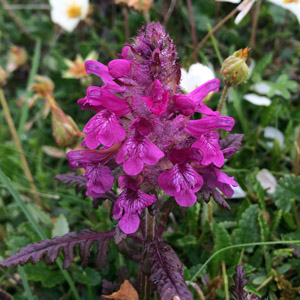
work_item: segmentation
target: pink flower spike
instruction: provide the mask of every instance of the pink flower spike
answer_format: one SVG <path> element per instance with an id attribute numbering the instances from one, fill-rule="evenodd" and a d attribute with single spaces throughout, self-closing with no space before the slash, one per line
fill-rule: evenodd
<path id="1" fill-rule="evenodd" d="M 140 222 L 139 215 L 143 210 L 145 208 L 151 205 L 156 202 L 156 197 L 153 195 L 149 195 L 139 190 L 133 190 L 127 187 L 121 194 L 116 201 L 113 208 L 113 215 L 114 219 L 120 219 L 119 224 L 118 222 L 120 228 L 124 233 L 129 234 L 136 232 L 138 230 Z"/>
<path id="2" fill-rule="evenodd" d="M 145 102 L 149 109 L 155 114 L 159 116 L 163 114 L 166 110 L 168 98 L 168 91 L 163 92 L 163 88 L 159 80 L 155 79 L 152 85 L 151 97 L 141 97 Z"/>
<path id="3" fill-rule="evenodd" d="M 186 116 L 190 116 L 194 113 L 196 104 L 187 96 L 185 95 L 178 95 L 176 96 L 175 97 L 174 110 L 177 111 Z"/>
<path id="4" fill-rule="evenodd" d="M 103 166 L 100 162 L 99 164 L 89 164 L 86 169 L 86 171 L 84 175 L 88 180 L 87 185 L 87 190 L 86 195 L 94 198 L 98 197 L 102 195 L 106 192 L 110 190 L 113 186 L 114 177 L 112 175 L 110 170 L 107 166 Z"/>
<path id="5" fill-rule="evenodd" d="M 154 144 L 146 137 L 137 133 L 128 139 L 127 139 L 119 151 L 116 156 L 116 161 L 118 164 L 123 163 L 123 168 L 126 173 L 133 176 L 139 174 L 142 170 L 144 166 L 144 163 L 148 165 L 153 165 L 157 164 L 160 159 L 164 156 L 164 153 Z"/>
<path id="6" fill-rule="evenodd" d="M 204 133 L 212 130 L 219 129 L 223 129 L 227 131 L 229 131 L 233 128 L 234 124 L 234 119 L 230 117 L 216 116 L 211 116 L 209 117 L 205 117 L 199 120 L 190 120 L 184 130 L 186 133 L 194 137 L 198 138 Z"/>
<path id="7" fill-rule="evenodd" d="M 119 123 L 117 119 L 115 114 L 105 109 L 104 109 L 89 120 L 84 129 L 83 132 L 87 134 L 83 142 L 84 145 L 91 149 L 95 149 L 101 144 L 108 147 L 112 146 L 113 144 L 122 142 L 126 136 L 126 132 L 123 128 Z"/>
<path id="8" fill-rule="evenodd" d="M 113 78 L 130 77 L 132 73 L 131 70 L 131 69 L 133 62 L 129 60 L 125 59 L 116 59 L 111 61 L 110 61 L 108 65 L 108 69 L 110 74 Z"/>
<path id="9" fill-rule="evenodd" d="M 116 96 L 108 91 L 105 87 L 98 87 L 92 86 L 88 88 L 86 93 L 88 102 L 91 106 L 100 106 L 104 107 L 108 109 L 119 117 L 126 114 L 126 113 L 130 112 L 130 109 L 128 105 L 126 100 Z"/>
<path id="10" fill-rule="evenodd" d="M 220 84 L 220 80 L 218 79 L 213 79 L 209 81 L 201 85 L 201 86 L 197 88 L 193 91 L 186 95 L 194 101 L 196 105 L 203 101 L 203 100 L 209 93 L 213 91 L 218 92 L 219 90 Z"/>
<path id="11" fill-rule="evenodd" d="M 197 198 L 195 193 L 201 189 L 203 182 L 202 176 L 197 173 L 188 163 L 183 163 L 179 164 L 175 164 L 172 168 L 161 173 L 158 180 L 159 187 L 165 191 L 165 193 L 171 196 L 175 196 L 175 199 L 178 204 L 184 207 L 191 206 L 196 202 Z"/>
<path id="12" fill-rule="evenodd" d="M 195 148 L 199 150 L 202 154 L 203 158 L 201 162 L 201 164 L 206 165 L 213 163 L 218 167 L 222 167 L 224 163 L 224 157 L 219 144 L 219 135 L 217 132 L 213 131 L 209 131 L 200 136 L 200 137 L 192 146 L 192 148 Z"/>

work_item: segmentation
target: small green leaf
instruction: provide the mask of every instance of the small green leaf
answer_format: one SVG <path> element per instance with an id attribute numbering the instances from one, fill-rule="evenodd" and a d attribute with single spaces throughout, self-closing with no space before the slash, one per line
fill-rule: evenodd
<path id="1" fill-rule="evenodd" d="M 65 234 L 69 233 L 69 226 L 68 222 L 66 218 L 63 214 L 60 214 L 58 218 L 56 220 L 53 227 L 52 233 L 52 237 L 59 236 L 61 236 Z"/>
<path id="2" fill-rule="evenodd" d="M 99 272 L 94 269 L 87 267 L 86 269 L 81 272 L 75 272 L 73 275 L 75 280 L 80 283 L 85 285 L 89 284 L 91 286 L 95 286 L 100 284 L 101 278 Z"/>
<path id="3" fill-rule="evenodd" d="M 275 205 L 280 209 L 286 212 L 290 211 L 292 206 L 292 201 L 295 200 L 300 203 L 300 177 L 295 177 L 295 175 L 286 175 L 286 176 L 280 179 L 276 188 L 275 194 L 274 195 Z"/>
<path id="4" fill-rule="evenodd" d="M 283 218 L 285 222 L 288 226 L 290 229 L 295 230 L 297 227 L 294 221 L 292 214 L 289 212 L 284 212 L 283 217 Z"/>
<path id="5" fill-rule="evenodd" d="M 260 228 L 261 235 L 261 239 L 263 242 L 268 240 L 269 234 L 269 228 L 267 223 L 266 218 L 264 214 L 259 214 L 258 216 L 258 220 Z"/>
<path id="6" fill-rule="evenodd" d="M 259 181 L 257 180 L 254 186 L 254 190 L 256 193 L 258 197 L 260 208 L 265 211 L 266 209 L 266 205 L 264 197 L 265 196 L 265 192 Z"/>
<path id="7" fill-rule="evenodd" d="M 238 227 L 235 232 L 236 232 L 236 243 L 238 244 L 256 242 L 259 240 L 258 225 L 258 218 L 259 208 L 257 204 L 255 205 L 251 205 L 242 215 L 239 221 L 238 226 Z M 253 251 L 253 247 L 249 247 L 245 249 L 248 251 L 251 252 Z"/>

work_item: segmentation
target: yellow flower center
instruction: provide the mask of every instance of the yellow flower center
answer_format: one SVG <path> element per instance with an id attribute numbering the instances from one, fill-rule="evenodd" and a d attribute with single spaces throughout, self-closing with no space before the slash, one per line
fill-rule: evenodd
<path id="1" fill-rule="evenodd" d="M 300 1 L 298 0 L 284 0 L 284 3 L 297 3 Z"/>
<path id="2" fill-rule="evenodd" d="M 81 7 L 76 4 L 73 4 L 68 8 L 67 13 L 69 18 L 71 18 L 71 19 L 80 17 L 82 12 Z"/>

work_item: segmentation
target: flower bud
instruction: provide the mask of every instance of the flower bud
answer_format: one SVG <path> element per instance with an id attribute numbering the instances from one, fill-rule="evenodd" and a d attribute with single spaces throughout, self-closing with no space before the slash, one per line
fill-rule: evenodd
<path id="1" fill-rule="evenodd" d="M 53 94 L 54 84 L 51 79 L 48 78 L 48 77 L 37 75 L 35 78 L 36 82 L 32 85 L 31 89 L 35 91 L 39 96 L 45 98 L 48 96 Z"/>
<path id="2" fill-rule="evenodd" d="M 8 74 L 0 65 L 0 87 L 4 86 L 6 84 L 6 80 L 8 76 Z"/>
<path id="3" fill-rule="evenodd" d="M 6 68 L 8 72 L 12 72 L 14 71 L 18 68 L 26 64 L 26 63 L 28 59 L 27 53 L 25 49 L 26 48 L 21 47 L 13 46 L 10 51 L 8 55 L 8 60 Z"/>
<path id="4" fill-rule="evenodd" d="M 249 75 L 249 70 L 246 62 L 249 50 L 251 49 L 247 47 L 248 48 L 238 50 L 232 55 L 227 58 L 223 63 L 221 70 L 221 74 L 224 82 L 226 86 L 230 87 L 239 85 L 239 84 L 243 83 L 248 79 Z"/>
<path id="5" fill-rule="evenodd" d="M 52 123 L 53 135 L 55 139 L 57 144 L 60 146 L 69 146 L 69 147 L 73 146 L 77 143 L 78 139 L 78 137 L 82 135 L 79 130 L 76 124 L 71 117 L 67 115 L 56 105 L 52 103 L 51 102 Z"/>

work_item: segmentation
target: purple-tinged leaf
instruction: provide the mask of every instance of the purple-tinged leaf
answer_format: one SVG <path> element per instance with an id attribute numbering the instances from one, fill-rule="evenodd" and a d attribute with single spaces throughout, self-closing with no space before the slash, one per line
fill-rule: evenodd
<path id="1" fill-rule="evenodd" d="M 234 298 L 230 298 L 230 300 L 259 300 L 259 298 L 255 295 L 251 295 L 244 289 L 245 285 L 246 287 L 247 281 L 245 278 L 245 274 L 243 271 L 243 266 L 236 266 L 236 273 L 233 277 L 235 284 L 230 289 L 231 293 L 233 294 Z"/>
<path id="2" fill-rule="evenodd" d="M 203 196 L 204 201 L 207 203 L 210 201 L 210 197 L 213 197 L 214 201 L 220 205 L 221 206 L 229 210 L 231 210 L 230 206 L 220 193 L 215 189 L 211 188 L 207 186 L 203 186 L 201 190 L 201 192 Z"/>
<path id="3" fill-rule="evenodd" d="M 233 154 L 235 152 L 240 150 L 243 138 L 244 138 L 244 134 L 229 134 L 226 139 L 220 140 L 219 145 L 220 143 L 220 146 L 225 158 L 230 158 Z"/>
<path id="4" fill-rule="evenodd" d="M 67 185 L 67 188 L 69 188 L 73 185 L 76 185 L 76 192 L 77 194 L 82 190 L 86 188 L 87 184 L 87 179 L 81 175 L 77 175 L 74 173 L 70 173 L 66 174 L 61 174 L 54 176 L 54 180 L 55 179 L 60 182 Z"/>
<path id="5" fill-rule="evenodd" d="M 154 241 L 149 247 L 148 259 L 152 260 L 151 261 L 151 271 L 150 280 L 154 285 L 161 300 L 171 300 L 177 296 L 181 300 L 193 300 L 193 297 L 186 284 L 183 278 L 183 268 L 182 264 L 176 254 L 174 250 L 168 245 L 161 241 Z"/>
<path id="6" fill-rule="evenodd" d="M 98 245 L 96 260 L 96 264 L 101 272 L 107 259 L 107 255 L 109 248 L 109 243 L 115 232 L 101 233 L 86 229 L 79 232 L 73 232 L 51 239 L 43 240 L 37 243 L 28 245 L 20 249 L 19 252 L 0 263 L 1 266 L 6 267 L 14 267 L 19 264 L 22 266 L 30 261 L 34 265 L 44 257 L 44 262 L 47 264 L 53 264 L 59 254 L 60 249 L 62 248 L 64 259 L 63 268 L 67 269 L 74 260 L 74 248 L 77 243 L 79 246 L 79 252 L 82 262 L 82 267 L 85 268 L 88 263 L 88 259 L 90 255 L 90 246 L 96 241 Z"/>

